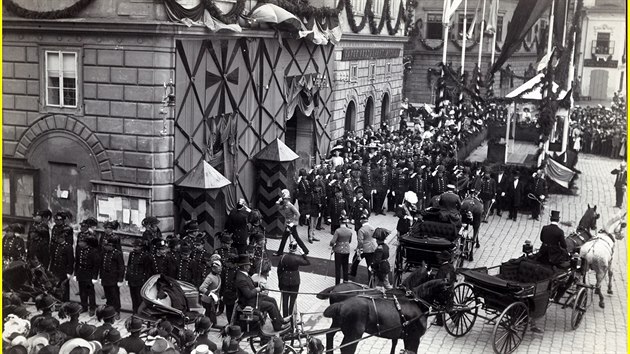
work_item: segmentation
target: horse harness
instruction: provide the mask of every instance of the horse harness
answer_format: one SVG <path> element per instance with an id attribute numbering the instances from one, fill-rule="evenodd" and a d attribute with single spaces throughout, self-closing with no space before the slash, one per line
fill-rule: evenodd
<path id="1" fill-rule="evenodd" d="M 605 234 L 612 242 L 612 247 L 608 242 L 604 242 L 609 249 L 611 253 L 611 255 L 614 254 L 614 246 L 616 242 L 613 235 L 605 230 L 603 229 L 598 232 Z M 593 242 L 593 244 L 591 247 L 585 254 L 587 254 L 592 251 L 596 243 L 597 242 Z M 599 237 L 598 237 L 594 239 L 596 240 L 600 240 L 603 238 Z"/>
<path id="2" fill-rule="evenodd" d="M 402 307 L 396 295 L 392 295 L 392 298 L 384 297 L 378 299 L 393 300 L 397 311 L 400 317 L 401 323 L 401 338 L 407 337 L 407 327 L 414 321 L 418 318 L 407 319 L 403 312 Z M 381 337 L 380 319 L 377 306 L 376 305 L 376 297 L 364 295 L 358 295 L 359 297 L 363 297 L 371 300 L 376 316 L 377 335 Z M 417 303 L 423 303 L 427 306 L 427 303 L 415 297 L 411 300 Z M 390 328 L 385 331 L 393 330 Z"/>

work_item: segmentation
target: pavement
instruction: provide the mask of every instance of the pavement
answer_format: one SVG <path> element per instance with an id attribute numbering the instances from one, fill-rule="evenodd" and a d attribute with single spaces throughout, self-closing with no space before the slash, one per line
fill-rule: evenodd
<path id="1" fill-rule="evenodd" d="M 480 232 L 481 247 L 475 251 L 475 261 L 466 263 L 465 267 L 493 266 L 521 255 L 521 247 L 526 240 L 531 240 L 536 248 L 540 247 L 539 234 L 543 225 L 548 224 L 549 210 L 560 210 L 563 223 L 572 223 L 572 227 L 561 225 L 566 234 L 574 230 L 587 205 L 596 205 L 601 217 L 597 226 L 601 226 L 621 210 L 614 208 L 614 176 L 610 174 L 611 170 L 618 167 L 620 161 L 592 155 L 580 155 L 576 168 L 582 172 L 577 181 L 578 195 L 549 195 L 544 213 L 539 221 L 530 220 L 528 215 L 519 215 L 517 223 L 508 219 L 505 212 L 503 217 L 491 216 L 488 224 L 482 224 Z M 544 317 L 538 321 L 538 326 L 545 330 L 543 334 L 535 334 L 528 331 L 515 353 L 626 353 L 627 314 L 627 244 L 625 239 L 616 243 L 613 264 L 613 295 L 605 295 L 606 309 L 597 307 L 597 299 L 592 299 L 581 325 L 575 331 L 570 328 L 571 310 L 557 305 L 550 305 Z M 315 232 L 320 241 L 308 245 L 313 265 L 301 272 L 301 292 L 307 293 L 298 297 L 297 307 L 303 316 L 305 330 L 329 328 L 331 321 L 321 315 L 329 303 L 314 297 L 318 292 L 334 284 L 334 260 L 331 260 L 329 243 L 332 236 L 327 229 Z M 460 338 L 450 337 L 442 327 L 430 326 L 422 339 L 417 353 L 492 353 L 493 326 L 478 318 L 471 332 Z M 356 353 L 390 353 L 390 340 L 372 337 L 359 343 Z M 397 219 L 390 213 L 385 216 L 372 216 L 370 222 L 373 226 L 395 230 Z M 277 274 L 274 266 L 268 281 L 269 289 L 277 289 Z M 280 240 L 269 239 L 268 247 L 271 253 L 277 250 Z M 391 236 L 387 241 L 390 245 L 392 262 L 397 239 Z M 122 319 L 117 325 L 125 337 L 124 320 L 131 314 L 123 313 Z M 298 232 L 306 241 L 307 227 L 299 227 Z M 365 280 L 366 268 L 360 268 L 358 281 Z M 102 288 L 97 285 L 97 302 L 102 303 Z M 96 324 L 96 320 L 84 314 L 80 320 Z M 121 289 L 123 300 L 129 299 L 127 286 Z M 339 332 L 335 337 L 335 346 L 340 345 L 343 335 Z M 588 283 L 595 284 L 595 275 L 591 272 L 587 278 Z M 280 299 L 279 293 L 269 292 L 274 298 Z M 243 349 L 251 351 L 245 343 L 241 343 Z M 225 317 L 221 316 L 218 323 L 225 323 Z M 403 343 L 399 341 L 397 349 L 403 349 Z M 76 284 L 73 284 L 72 295 L 76 292 Z M 130 307 L 126 300 L 122 307 Z M 356 238 L 352 244 L 352 250 L 356 245 Z M 220 342 L 215 333 L 216 343 Z M 320 337 L 325 343 L 325 336 Z"/>

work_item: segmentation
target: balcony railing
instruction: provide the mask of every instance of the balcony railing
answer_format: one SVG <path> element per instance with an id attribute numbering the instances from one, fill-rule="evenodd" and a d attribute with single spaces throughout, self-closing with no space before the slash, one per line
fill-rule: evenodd
<path id="1" fill-rule="evenodd" d="M 612 55 L 614 52 L 614 48 L 615 42 L 613 41 L 603 42 L 595 40 L 593 40 L 592 43 L 592 49 L 591 53 L 595 55 Z"/>

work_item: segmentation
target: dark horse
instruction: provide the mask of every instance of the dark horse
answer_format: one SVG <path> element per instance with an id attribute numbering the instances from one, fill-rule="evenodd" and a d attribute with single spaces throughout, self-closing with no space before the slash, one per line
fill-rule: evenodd
<path id="1" fill-rule="evenodd" d="M 462 220 L 464 224 L 472 225 L 474 234 L 473 234 L 475 245 L 478 248 L 480 245 L 478 236 L 484 208 L 483 203 L 476 195 L 467 194 L 465 198 L 462 202 L 461 208 Z"/>
<path id="2" fill-rule="evenodd" d="M 413 289 L 414 298 L 386 296 L 387 297 L 356 296 L 341 302 L 330 305 L 324 312 L 324 316 L 332 318 L 334 322 L 338 323 L 344 336 L 341 350 L 341 354 L 351 354 L 355 353 L 358 342 L 365 332 L 383 338 L 387 338 L 392 340 L 391 354 L 395 353 L 396 344 L 398 339 L 403 339 L 406 352 L 417 353 L 420 339 L 427 330 L 427 318 L 430 304 L 437 302 L 441 299 L 450 298 L 452 287 L 447 279 L 438 279 L 425 282 Z"/>
<path id="3" fill-rule="evenodd" d="M 383 293 L 379 290 L 365 286 L 365 285 L 352 282 L 346 282 L 325 289 L 317 295 L 317 299 L 328 299 L 331 305 L 359 295 L 367 295 L 375 297 L 382 297 Z M 412 289 L 427 281 L 429 276 L 426 266 L 423 265 L 410 274 L 401 284 L 402 288 L 389 290 L 385 294 L 390 295 L 403 296 L 407 289 Z M 333 344 L 335 332 L 329 332 L 326 336 L 326 348 L 327 352 L 333 349 Z M 339 328 L 340 324 L 334 317 L 330 328 Z M 393 341 L 393 348 L 395 348 L 395 341 Z"/>
<path id="4" fill-rule="evenodd" d="M 3 292 L 15 292 L 24 301 L 31 299 L 35 299 L 36 296 L 43 293 L 47 293 L 59 299 L 62 299 L 62 287 L 57 287 L 58 281 L 57 277 L 43 267 L 37 259 L 32 259 L 27 261 L 19 260 L 13 261 L 3 268 Z"/>
<path id="5" fill-rule="evenodd" d="M 580 247 L 587 242 L 592 239 L 593 235 L 591 234 L 591 230 L 597 230 L 597 221 L 601 215 L 597 213 L 597 207 L 596 205 L 591 208 L 589 203 L 585 212 L 583 216 L 580 220 L 576 231 L 570 234 L 566 237 L 567 249 L 571 254 L 575 249 Z"/>

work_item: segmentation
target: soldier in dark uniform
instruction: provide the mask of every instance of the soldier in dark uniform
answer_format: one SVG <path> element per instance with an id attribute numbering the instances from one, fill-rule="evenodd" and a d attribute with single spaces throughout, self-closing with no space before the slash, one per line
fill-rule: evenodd
<path id="1" fill-rule="evenodd" d="M 299 290 L 300 282 L 300 277 L 299 266 L 310 266 L 310 262 L 305 254 L 299 255 L 297 254 L 298 244 L 293 240 L 289 245 L 289 253 L 282 256 L 277 267 L 279 288 L 282 292 L 282 300 L 283 316 L 286 317 L 292 314 Z"/>
<path id="2" fill-rule="evenodd" d="M 67 241 L 67 233 L 63 232 L 57 232 L 52 244 L 51 245 L 51 257 L 50 270 L 58 279 L 57 287 L 60 287 L 63 292 L 62 298 L 61 300 L 65 302 L 69 301 L 69 281 L 74 271 L 74 257 L 72 244 Z"/>
<path id="3" fill-rule="evenodd" d="M 367 210 L 373 210 L 373 206 L 374 202 L 373 197 L 375 192 L 374 189 L 374 183 L 373 178 L 374 174 L 372 172 L 372 166 L 370 158 L 366 158 L 361 171 L 361 186 L 363 187 L 366 199 L 367 199 L 371 207 Z"/>
<path id="4" fill-rule="evenodd" d="M 98 222 L 95 218 L 91 217 L 90 217 L 80 222 L 80 230 L 77 235 L 77 243 L 87 238 L 93 237 L 96 238 L 96 235 L 94 229 L 97 226 Z"/>
<path id="5" fill-rule="evenodd" d="M 331 218 L 331 234 L 333 234 L 340 225 L 339 221 L 341 216 L 342 211 L 347 211 L 346 201 L 343 197 L 343 192 L 340 186 L 335 186 L 335 194 L 334 198 L 329 201 L 329 214 Z"/>
<path id="6" fill-rule="evenodd" d="M 92 316 L 95 314 L 96 305 L 94 285 L 97 281 L 99 272 L 100 260 L 100 253 L 98 247 L 98 242 L 96 238 L 92 236 L 87 236 L 78 240 L 76 249 L 74 273 L 78 282 L 79 290 L 79 295 L 81 300 L 82 312 L 89 311 L 89 315 Z"/>
<path id="7" fill-rule="evenodd" d="M 47 222 L 43 219 L 49 219 L 51 214 L 50 210 L 43 210 L 34 214 L 33 219 L 33 223 L 29 230 L 27 242 L 28 255 L 29 259 L 37 258 L 44 268 L 48 268 L 50 261 L 50 229 Z"/>
<path id="8" fill-rule="evenodd" d="M 152 216 L 146 216 L 142 221 L 142 226 L 145 227 L 145 231 L 143 233 L 142 237 L 149 246 L 150 253 L 154 250 L 152 248 L 154 244 L 153 241 L 155 239 L 164 239 L 162 235 L 161 231 L 158 226 L 159 221 L 156 217 Z"/>
<path id="9" fill-rule="evenodd" d="M 539 202 L 534 201 L 532 210 L 532 214 L 531 218 L 538 221 L 542 206 L 540 202 L 541 202 L 545 200 L 547 192 L 547 186 L 543 171 L 539 169 L 534 175 L 534 179 L 530 182 L 531 184 L 531 193 L 538 198 Z"/>
<path id="10" fill-rule="evenodd" d="M 112 221 L 108 221 L 103 224 L 104 232 L 100 239 L 99 245 L 102 250 L 105 245 L 110 239 L 114 240 L 113 247 L 122 253 L 122 246 L 120 240 L 118 236 L 114 234 L 114 231 L 118 229 L 120 225 L 116 219 Z"/>
<path id="11" fill-rule="evenodd" d="M 193 274 L 195 263 L 191 256 L 191 247 L 187 242 L 181 243 L 180 252 L 176 255 L 177 266 L 176 279 L 187 282 L 192 283 L 193 278 Z"/>
<path id="12" fill-rule="evenodd" d="M 193 248 L 190 254 L 190 258 L 192 263 L 201 263 L 205 255 L 210 254 L 212 254 L 204 248 L 205 238 L 204 240 L 204 235 L 197 235 L 193 242 Z"/>
<path id="13" fill-rule="evenodd" d="M 425 205 L 427 190 L 427 182 L 424 176 L 423 170 L 425 166 L 416 166 L 415 172 L 410 175 L 410 190 L 414 192 L 418 198 L 418 203 L 417 208 L 422 211 L 425 207 Z"/>
<path id="14" fill-rule="evenodd" d="M 362 225 L 360 221 L 362 213 L 365 209 L 369 211 L 369 202 L 364 196 L 364 189 L 361 187 L 357 187 L 355 190 L 355 194 L 356 196 L 352 202 L 352 217 L 355 221 L 355 232 L 358 232 Z"/>
<path id="15" fill-rule="evenodd" d="M 325 184 L 321 177 L 322 176 L 317 176 L 313 184 L 313 189 L 311 201 L 311 217 L 309 234 L 309 238 L 314 238 L 314 232 L 313 228 L 317 230 L 322 230 L 322 225 L 321 227 L 322 220 L 327 213 L 325 211 L 327 203 L 326 204 Z"/>
<path id="16" fill-rule="evenodd" d="M 353 207 L 352 204 L 355 197 L 354 192 L 354 191 L 357 186 L 356 187 L 354 181 L 352 178 L 346 177 L 341 185 L 341 187 L 343 191 L 343 197 L 345 201 L 346 208 L 351 211 L 352 211 Z M 336 220 L 333 217 L 332 215 L 331 215 L 332 220 Z M 333 232 L 335 231 L 330 230 Z"/>
<path id="17" fill-rule="evenodd" d="M 483 214 L 484 218 L 482 222 L 487 223 L 487 218 L 489 211 L 490 206 L 496 199 L 497 190 L 496 185 L 496 181 L 489 175 L 488 171 L 484 171 L 482 178 L 479 181 L 479 186 L 475 186 L 475 189 L 480 191 L 480 199 L 482 200 L 484 209 L 483 208 Z"/>
<path id="18" fill-rule="evenodd" d="M 103 244 L 103 253 L 101 258 L 100 273 L 101 284 L 103 287 L 107 303 L 115 309 L 117 313 L 116 319 L 119 317 L 121 307 L 120 296 L 120 287 L 123 285 L 125 272 L 125 266 L 122 252 L 116 248 L 116 245 L 120 244 L 120 240 L 116 237 L 111 237 Z"/>
<path id="19" fill-rule="evenodd" d="M 60 234 L 64 236 L 66 242 L 72 246 L 74 241 L 74 236 L 73 230 L 71 226 L 67 224 L 67 222 L 70 216 L 70 212 L 62 212 L 64 211 L 56 213 L 54 218 L 55 224 L 52 229 L 52 241 L 56 240 Z"/>
<path id="20" fill-rule="evenodd" d="M 250 254 L 252 261 L 252 267 L 250 271 L 250 276 L 258 273 L 262 274 L 266 277 L 271 269 L 271 263 L 267 256 L 266 241 L 264 234 L 258 233 L 253 236 L 253 243 L 249 245 L 247 252 Z"/>
<path id="21" fill-rule="evenodd" d="M 209 272 L 210 274 L 213 259 L 211 254 L 205 253 L 200 260 L 196 261 L 192 270 L 192 284 L 199 288 L 205 279 Z"/>
<path id="22" fill-rule="evenodd" d="M 375 214 L 380 214 L 384 215 L 383 207 L 387 193 L 390 183 L 390 175 L 387 169 L 387 163 L 385 159 L 382 159 L 379 164 L 379 168 L 372 171 L 375 171 L 373 180 L 376 193 L 374 197 L 374 201 L 373 210 Z"/>
<path id="23" fill-rule="evenodd" d="M 250 245 L 255 242 L 254 237 L 257 234 L 261 234 L 265 235 L 266 231 L 262 224 L 262 215 L 258 209 L 253 209 L 249 215 L 248 227 L 249 239 L 249 243 Z"/>
<path id="24" fill-rule="evenodd" d="M 436 171 L 435 175 L 431 183 L 431 198 L 437 195 L 440 195 L 446 191 L 447 181 L 446 177 L 444 176 L 445 168 L 443 165 L 438 165 Z"/>
<path id="25" fill-rule="evenodd" d="M 397 167 L 397 163 L 393 159 L 390 165 L 389 176 L 389 183 L 387 187 L 389 191 L 387 196 L 388 212 L 392 212 L 396 210 L 395 206 L 396 206 L 395 200 L 396 198 L 396 194 L 395 190 L 398 184 L 399 175 L 402 170 L 400 167 Z"/>
<path id="26" fill-rule="evenodd" d="M 312 192 L 311 184 L 308 179 L 306 170 L 303 168 L 299 170 L 299 176 L 297 181 L 296 192 L 296 196 L 299 206 L 300 215 L 299 224 L 300 226 L 308 224 L 307 215 L 310 215 L 311 196 Z"/>
<path id="27" fill-rule="evenodd" d="M 148 277 L 149 270 L 151 259 L 150 255 L 147 249 L 145 241 L 139 238 L 134 240 L 134 249 L 129 254 L 127 268 L 125 276 L 129 287 L 132 303 L 133 312 L 136 313 L 142 301 L 141 293 L 141 289 Z"/>
<path id="28" fill-rule="evenodd" d="M 394 200 L 395 206 L 397 207 L 403 203 L 404 194 L 409 190 L 409 183 L 408 173 L 409 169 L 405 167 L 400 171 L 395 188 L 394 189 L 396 194 Z"/>
<path id="29" fill-rule="evenodd" d="M 3 261 L 7 262 L 11 262 L 15 260 L 24 260 L 26 253 L 24 241 L 20 235 L 24 233 L 24 228 L 21 224 L 17 224 L 12 224 L 7 228 L 6 233 L 3 239 Z"/>
<path id="30" fill-rule="evenodd" d="M 377 247 L 374 253 L 371 265 L 372 273 L 375 278 L 374 284 L 378 287 L 381 286 L 388 290 L 393 288 L 389 280 L 390 269 L 389 258 L 389 248 L 385 241 L 389 233 L 388 230 L 381 228 L 377 228 L 374 232 L 373 236 L 377 243 Z"/>
<path id="31" fill-rule="evenodd" d="M 175 277 L 176 273 L 177 264 L 175 259 L 168 248 L 165 241 L 161 239 L 157 238 L 152 241 L 153 242 L 151 256 L 151 260 L 149 270 L 149 276 L 157 274 L 163 274 L 170 277 Z"/>
<path id="32" fill-rule="evenodd" d="M 233 235 L 233 244 L 239 251 L 239 253 L 245 253 L 248 243 L 249 234 L 248 233 L 248 224 L 250 209 L 248 208 L 245 200 L 242 197 L 237 203 L 236 207 L 229 214 L 225 223 L 224 230 Z"/>
<path id="33" fill-rule="evenodd" d="M 221 286 L 220 291 L 221 305 L 225 305 L 226 309 L 226 314 L 228 321 L 231 320 L 233 310 L 237 295 L 233 280 L 236 273 L 237 269 L 234 263 L 238 259 L 238 254 L 236 248 L 232 247 L 232 239 L 230 235 L 226 233 L 222 233 L 220 236 L 220 240 L 222 245 L 217 251 L 217 253 L 220 257 L 223 265 L 221 275 Z M 220 312 L 222 306 L 218 306 Z"/>

